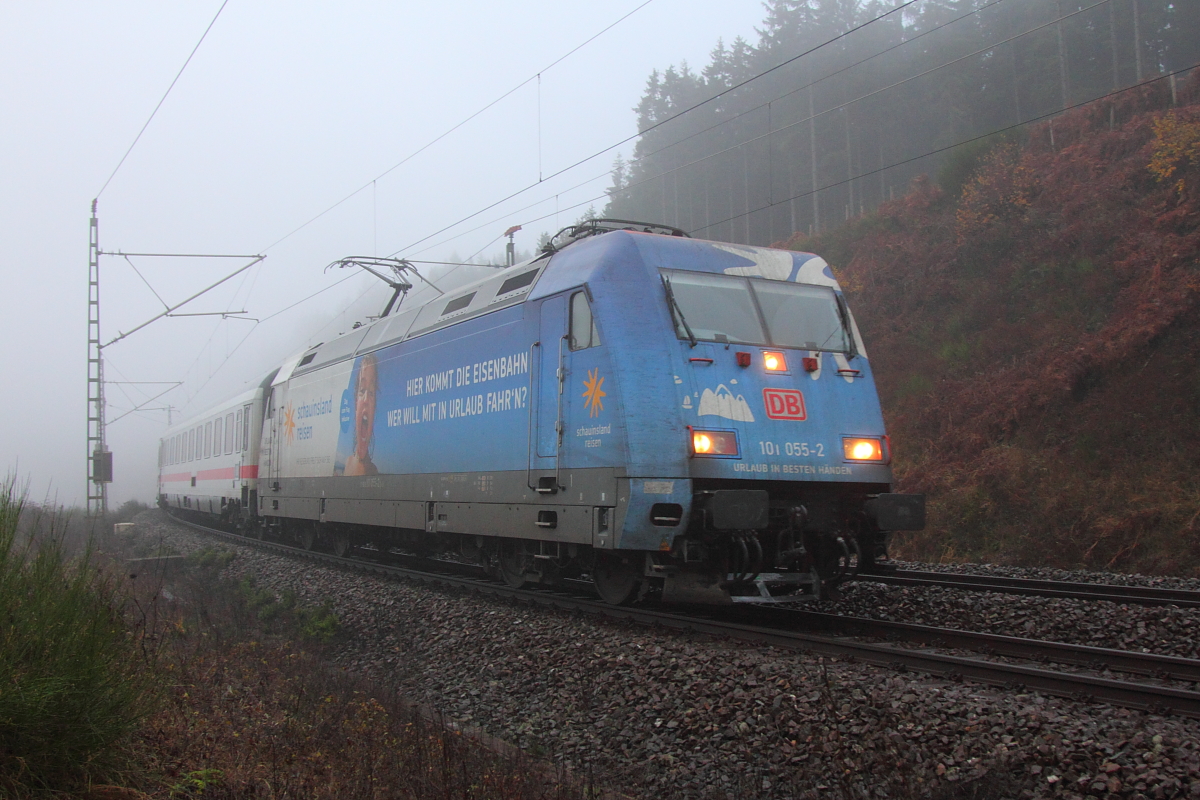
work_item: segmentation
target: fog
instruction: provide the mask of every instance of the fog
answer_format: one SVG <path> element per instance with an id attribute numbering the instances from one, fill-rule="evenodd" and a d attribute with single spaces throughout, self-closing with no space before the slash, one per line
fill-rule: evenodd
<path id="1" fill-rule="evenodd" d="M 758 0 L 697 4 L 671 0 L 609 5 L 530 0 L 517 6 L 494 4 L 273 3 L 231 0 L 128 157 L 100 192 L 221 4 L 10 2 L 0 7 L 0 238 L 3 242 L 3 407 L 0 442 L 7 472 L 29 482 L 31 499 L 82 505 L 85 493 L 88 228 L 90 203 L 98 195 L 99 246 L 107 253 L 265 254 L 267 259 L 178 311 L 237 315 L 164 318 L 104 350 L 109 444 L 115 458 L 110 507 L 127 499 L 154 500 L 157 440 L 172 415 L 177 422 L 254 383 L 287 355 L 343 331 L 384 307 L 389 290 L 374 278 L 324 267 L 345 255 L 399 255 L 432 261 L 503 258 L 503 230 L 518 223 L 517 249 L 532 253 L 539 235 L 570 223 L 605 193 L 616 151 L 604 149 L 636 133 L 635 106 L 652 69 L 706 59 L 719 38 L 752 37 L 763 12 Z M 177 259 L 106 256 L 101 259 L 101 340 L 107 342 L 247 263 L 246 259 Z M 469 280 L 481 269 L 420 265 L 423 275 L 453 283 Z M 515 87 L 510 95 L 398 167 L 402 161 Z M 553 63 L 630 12 L 630 16 L 558 63 Z M 455 227 L 455 223 L 523 189 L 528 190 Z M 600 156 L 554 178 L 556 173 L 598 152 Z"/>

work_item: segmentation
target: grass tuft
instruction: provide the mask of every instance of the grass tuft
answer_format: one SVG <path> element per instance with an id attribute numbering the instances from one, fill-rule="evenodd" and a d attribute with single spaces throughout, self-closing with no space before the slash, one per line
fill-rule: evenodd
<path id="1" fill-rule="evenodd" d="M 27 796 L 59 791 L 121 774 L 129 753 L 122 746 L 155 703 L 136 637 L 122 618 L 121 586 L 97 567 L 90 544 L 76 558 L 67 557 L 64 521 L 27 503 L 11 476 L 0 485 L 0 795 Z"/>

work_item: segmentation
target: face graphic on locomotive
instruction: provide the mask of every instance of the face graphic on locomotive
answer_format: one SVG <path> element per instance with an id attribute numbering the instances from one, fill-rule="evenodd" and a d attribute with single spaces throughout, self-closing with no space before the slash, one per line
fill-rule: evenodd
<path id="1" fill-rule="evenodd" d="M 354 395 L 354 421 L 355 435 L 353 452 L 346 460 L 343 474 L 348 476 L 378 475 L 378 469 L 371 459 L 370 448 L 372 443 L 379 385 L 377 359 L 372 353 L 362 357 L 359 365 Z"/>

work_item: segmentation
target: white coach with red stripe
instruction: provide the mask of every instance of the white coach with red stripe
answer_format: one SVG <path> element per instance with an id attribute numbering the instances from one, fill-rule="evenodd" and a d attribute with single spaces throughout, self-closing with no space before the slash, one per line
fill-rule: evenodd
<path id="1" fill-rule="evenodd" d="M 170 427 L 160 443 L 158 501 L 160 506 L 190 510 L 222 517 L 232 522 L 241 520 L 240 510 L 250 508 L 256 494 L 262 417 L 263 388 L 259 386 L 201 414 Z"/>

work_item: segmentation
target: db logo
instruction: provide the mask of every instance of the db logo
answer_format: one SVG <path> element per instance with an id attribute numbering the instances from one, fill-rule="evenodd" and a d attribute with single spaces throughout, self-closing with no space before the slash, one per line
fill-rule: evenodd
<path id="1" fill-rule="evenodd" d="M 806 420 L 806 412 L 803 395 L 800 391 L 794 390 L 768 388 L 763 390 L 764 404 L 767 416 L 772 419 L 787 420 Z"/>

